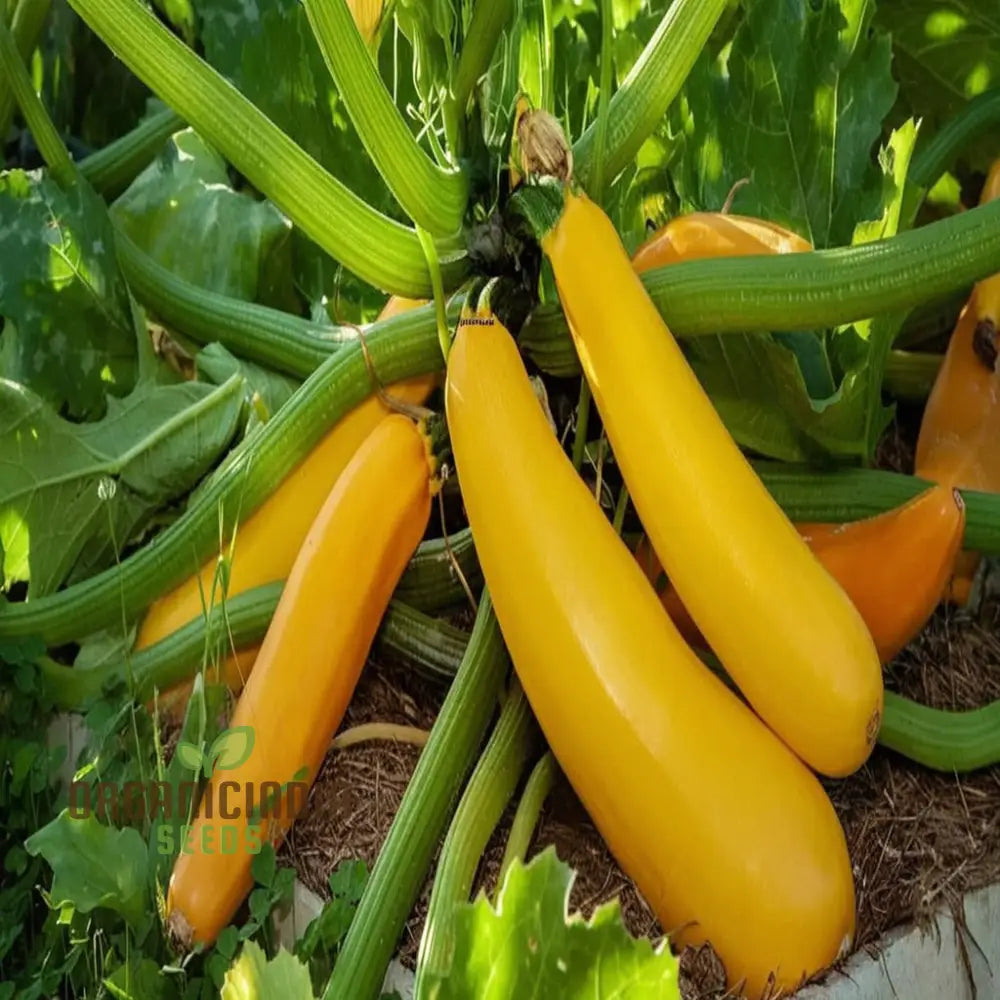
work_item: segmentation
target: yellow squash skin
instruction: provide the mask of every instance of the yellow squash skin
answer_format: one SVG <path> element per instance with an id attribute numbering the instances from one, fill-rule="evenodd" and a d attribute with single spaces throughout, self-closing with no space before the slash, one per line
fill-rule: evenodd
<path id="1" fill-rule="evenodd" d="M 756 711 L 809 765 L 829 776 L 845 776 L 860 767 L 870 754 L 881 720 L 883 688 L 880 660 L 862 619 L 840 587 L 821 566 L 760 481 L 732 439 L 642 285 L 611 222 L 587 197 L 568 192 L 561 219 L 543 240 L 577 351 L 617 460 L 653 548 L 701 632 Z"/>
<path id="2" fill-rule="evenodd" d="M 211 943 L 232 917 L 251 888 L 251 855 L 246 848 L 249 822 L 244 808 L 237 817 L 219 818 L 222 782 L 236 782 L 228 808 L 245 802 L 248 787 L 260 794 L 263 782 L 313 782 L 350 699 L 390 596 L 424 533 L 430 515 L 433 478 L 424 436 L 408 417 L 393 415 L 384 418 L 347 466 L 311 526 L 289 576 L 256 663 L 230 721 L 230 727 L 251 726 L 255 741 L 249 758 L 237 768 L 217 771 L 204 795 L 197 816 L 174 867 L 168 890 L 167 907 L 170 928 L 185 943 Z M 292 818 L 287 804 L 277 819 L 263 821 L 257 842 L 280 839 Z M 225 826 L 235 826 L 237 850 L 227 855 L 219 852 Z M 212 819 L 205 813 L 208 802 L 215 804 Z"/>
<path id="3" fill-rule="evenodd" d="M 231 597 L 259 586 L 286 578 L 312 522 L 340 475 L 363 442 L 390 410 L 374 395 L 348 413 L 260 507 L 238 526 L 230 569 L 227 595 Z M 223 600 L 218 585 L 213 588 L 218 559 L 211 559 L 200 571 L 154 603 L 147 613 L 140 628 L 136 648 L 142 649 L 159 641 L 204 613 L 205 609 Z M 413 404 L 423 403 L 434 388 L 434 377 L 429 376 L 393 384 L 387 390 L 392 396 Z"/>
<path id="4" fill-rule="evenodd" d="M 676 217 L 658 230 L 637 250 L 633 258 L 633 265 L 639 273 L 686 260 L 779 253 L 805 252 L 812 250 L 811 244 L 799 235 L 776 224 L 750 217 L 723 213 L 696 212 Z"/>
<path id="5" fill-rule="evenodd" d="M 669 620 L 643 573 L 562 451 L 543 414 L 511 337 L 486 311 L 479 312 L 476 325 L 461 325 L 449 358 L 446 405 L 453 450 L 466 509 L 501 628 L 520 679 L 549 744 L 616 858 L 638 885 L 677 945 L 710 940 L 726 964 L 731 983 L 745 978 L 750 996 L 760 996 L 771 971 L 786 990 L 830 964 L 853 935 L 854 911 L 852 876 L 842 829 L 817 779 L 693 654 Z"/>

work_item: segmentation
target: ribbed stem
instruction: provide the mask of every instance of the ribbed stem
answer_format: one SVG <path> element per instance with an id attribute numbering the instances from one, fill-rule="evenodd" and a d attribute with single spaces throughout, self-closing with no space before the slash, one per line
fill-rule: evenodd
<path id="1" fill-rule="evenodd" d="M 378 213 L 309 156 L 234 87 L 166 29 L 147 8 L 133 0 L 70 0 L 72 7 L 130 69 L 292 219 L 301 230 L 355 274 L 379 288 L 409 297 L 426 297 L 432 288 L 416 232 Z"/>
<path id="2" fill-rule="evenodd" d="M 973 98 L 962 109 L 940 128 L 934 137 L 916 151 L 909 173 L 909 181 L 919 188 L 926 189 L 932 186 L 959 155 L 964 148 L 1000 121 L 1000 88 L 993 88 Z"/>
<path id="3" fill-rule="evenodd" d="M 515 7 L 515 0 L 477 0 L 462 46 L 462 49 L 452 82 L 450 100 L 454 107 L 456 118 L 464 115 L 469 98 L 477 82 L 487 71 L 501 34 L 512 19 Z"/>
<path id="4" fill-rule="evenodd" d="M 535 765 L 524 788 L 508 837 L 497 880 L 496 891 L 498 896 L 508 872 L 515 861 L 523 861 L 534 835 L 542 808 L 560 772 L 559 766 L 551 751 L 547 751 Z"/>
<path id="5" fill-rule="evenodd" d="M 11 31 L 0 18 L 0 69 L 8 85 L 9 91 L 20 107 L 22 114 L 40 152 L 54 178 L 62 185 L 69 185 L 76 179 L 75 169 L 67 150 L 52 121 L 35 91 L 28 74 L 25 64 Z"/>
<path id="6" fill-rule="evenodd" d="M 451 965 L 453 944 L 452 921 L 455 906 L 468 901 L 481 857 L 493 832 L 514 792 L 538 737 L 537 726 L 523 691 L 515 679 L 489 742 L 463 794 L 441 851 L 420 946 L 414 995 L 415 1000 L 426 1000 L 434 978 L 447 974 Z"/>
<path id="7" fill-rule="evenodd" d="M 444 169 L 433 162 L 419 145 L 385 87 L 376 64 L 356 27 L 346 0 L 304 0 L 305 10 L 321 51 L 357 132 L 376 168 L 403 209 L 416 225 L 437 236 L 450 236 L 461 228 L 468 195 L 466 180 L 461 171 Z"/>
<path id="8" fill-rule="evenodd" d="M 482 583 L 482 575 L 470 529 L 465 528 L 444 539 L 434 539 L 423 542 L 397 585 L 395 596 L 414 608 L 424 612 L 436 612 L 466 602 L 466 594 L 459 577 L 459 570 L 473 590 L 478 590 Z"/>
<path id="9" fill-rule="evenodd" d="M 38 636 L 51 646 L 133 619 L 153 600 L 197 570 L 225 539 L 229 538 L 237 522 L 254 511 L 342 417 L 371 393 L 370 375 L 359 344 L 342 347 L 319 368 L 261 430 L 252 444 L 218 476 L 178 520 L 138 551 L 114 567 L 59 592 L 33 601 L 0 607 L 0 636 Z M 436 371 L 442 365 L 435 338 L 398 329 L 372 332 L 366 339 L 367 349 L 379 374 L 387 382 Z"/>
<path id="10" fill-rule="evenodd" d="M 142 170 L 156 157 L 169 137 L 185 127 L 185 122 L 176 112 L 168 108 L 151 116 L 129 132 L 81 160 L 78 165 L 79 171 L 99 193 L 110 199 L 121 193 Z"/>
<path id="11" fill-rule="evenodd" d="M 727 5 L 728 0 L 674 0 L 657 29 L 611 101 L 606 155 L 603 164 L 605 177 L 612 179 L 634 159 L 642 144 L 661 122 L 671 103 L 678 93 Z M 597 122 L 594 122 L 574 146 L 577 179 L 586 187 L 595 167 Z"/>
<path id="12" fill-rule="evenodd" d="M 1000 763 L 1000 701 L 995 701 L 983 707 L 967 711 L 948 711 L 929 708 L 892 692 L 886 692 L 883 721 L 878 739 L 881 744 L 928 768 L 951 773 L 963 773 Z"/>
<path id="13" fill-rule="evenodd" d="M 355 330 L 322 325 L 278 310 L 232 298 L 204 289 L 176 276 L 143 251 L 123 231 L 117 230 L 116 239 L 120 266 L 129 285 L 138 300 L 166 325 L 202 344 L 217 341 L 239 356 L 282 372 L 304 378 L 313 373 L 337 349 L 358 339 Z"/>
<path id="14" fill-rule="evenodd" d="M 434 618 L 395 598 L 390 603 L 377 635 L 373 650 L 373 656 L 400 659 L 412 665 L 421 673 L 437 681 L 449 682 L 455 675 L 456 665 L 460 662 L 469 642 L 468 633 L 444 621 Z"/>
<path id="15" fill-rule="evenodd" d="M 601 15 L 600 82 L 598 112 L 595 124 L 595 134 L 593 150 L 593 166 L 589 173 L 588 195 L 598 204 L 602 204 L 606 175 L 605 160 L 612 79 L 613 45 L 613 0 L 600 0 Z"/>
<path id="16" fill-rule="evenodd" d="M 836 523 L 870 517 L 900 506 L 927 489 L 930 484 L 918 478 L 891 472 L 854 468 L 824 473 L 806 470 L 771 462 L 755 462 L 754 466 L 767 488 L 793 521 Z M 963 545 L 966 549 L 989 555 L 1000 555 L 1000 494 L 962 491 L 966 507 L 966 525 Z"/>
<path id="17" fill-rule="evenodd" d="M 488 594 L 484 591 L 468 648 L 402 799 L 324 993 L 324 1000 L 373 1000 L 378 996 L 385 972 L 407 918 L 419 894 L 459 792 L 485 734 L 509 662 Z"/>
<path id="18" fill-rule="evenodd" d="M 151 646 L 131 654 L 126 659 L 91 669 L 78 669 L 44 661 L 40 666 L 46 692 L 58 708 L 65 710 L 79 710 L 108 687 L 124 683 L 136 701 L 145 701 L 152 697 L 154 689 L 165 690 L 191 678 L 202 664 L 206 651 L 225 657 L 230 651 L 246 648 L 260 641 L 266 632 L 284 585 L 278 582 L 248 591 L 212 608 L 206 616 L 197 619 Z"/>
<path id="19" fill-rule="evenodd" d="M 14 43 L 22 63 L 26 63 L 36 47 L 50 9 L 50 0 L 19 0 L 9 26 Z M 9 84 L 0 78 L 0 144 L 4 143 L 10 129 L 16 104 L 15 96 Z M 5 20 L 0 11 L 0 21 Z"/>

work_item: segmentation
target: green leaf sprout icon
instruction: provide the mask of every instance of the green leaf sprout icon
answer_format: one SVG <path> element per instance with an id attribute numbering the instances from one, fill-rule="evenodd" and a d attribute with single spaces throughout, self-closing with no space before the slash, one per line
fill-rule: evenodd
<path id="1" fill-rule="evenodd" d="M 255 735 L 253 727 L 247 726 L 240 726 L 222 731 L 207 750 L 186 741 L 178 741 L 175 752 L 183 767 L 196 772 L 203 771 L 206 778 L 211 778 L 214 770 L 234 770 L 243 764 L 250 756 L 254 747 Z"/>

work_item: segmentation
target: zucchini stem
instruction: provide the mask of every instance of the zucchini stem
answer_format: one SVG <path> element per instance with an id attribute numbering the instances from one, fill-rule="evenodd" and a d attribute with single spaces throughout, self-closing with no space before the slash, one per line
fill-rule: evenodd
<path id="1" fill-rule="evenodd" d="M 608 122 L 607 150 L 601 162 L 605 177 L 613 179 L 633 160 L 642 144 L 662 120 L 670 104 L 677 95 L 715 26 L 728 4 L 728 0 L 674 0 L 645 48 L 611 100 Z M 599 122 L 594 122 L 574 146 L 577 179 L 586 188 L 593 172 L 598 169 L 597 134 Z"/>
<path id="2" fill-rule="evenodd" d="M 601 204 L 603 199 L 605 178 L 605 154 L 611 85 L 612 85 L 612 51 L 614 26 L 613 15 L 613 0 L 599 0 L 601 11 L 600 82 L 598 111 L 594 144 L 594 166 L 590 173 L 590 184 L 587 190 L 590 197 L 596 204 Z"/>
<path id="3" fill-rule="evenodd" d="M 434 163 L 419 145 L 385 87 L 375 62 L 355 24 L 346 0 L 304 0 L 306 13 L 324 59 L 352 121 L 373 163 L 400 205 L 415 224 L 436 236 L 451 236 L 461 228 L 468 195 L 466 179 L 460 170 L 443 168 Z"/>
<path id="4" fill-rule="evenodd" d="M 951 773 L 963 773 L 1000 763 L 1000 699 L 978 709 L 963 711 L 947 711 L 930 708 L 892 692 L 886 691 L 884 716 L 878 739 L 879 743 L 928 768 Z"/>
<path id="5" fill-rule="evenodd" d="M 551 751 L 546 751 L 533 768 L 524 788 L 508 837 L 495 888 L 494 904 L 496 902 L 510 868 L 515 861 L 523 862 L 532 841 L 542 808 L 560 772 L 559 766 Z"/>
<path id="6" fill-rule="evenodd" d="M 441 851 L 420 946 L 414 992 L 415 1000 L 425 1000 L 434 979 L 447 975 L 451 965 L 453 942 L 452 920 L 455 906 L 468 901 L 482 854 L 518 784 L 523 770 L 539 739 L 537 726 L 520 684 L 515 676 L 491 737 L 462 796 Z"/>
<path id="7" fill-rule="evenodd" d="M 440 838 L 448 824 L 457 796 L 487 729 L 509 663 L 489 596 L 484 590 L 469 645 L 384 842 L 322 998 L 328 1000 L 349 996 L 354 1000 L 373 1000 L 378 996 L 385 972 L 408 916 L 422 888 Z"/>
<path id="8" fill-rule="evenodd" d="M 377 212 L 316 162 L 243 95 L 167 29 L 148 9 L 132 0 L 71 0 L 71 5 L 86 23 L 139 78 L 230 161 L 254 186 L 272 200 L 305 233 L 352 272 L 377 287 L 412 298 L 426 297 L 432 288 L 417 233 Z M 358 35 L 352 21 L 350 31 Z"/>
<path id="9" fill-rule="evenodd" d="M 22 64 L 27 63 L 37 45 L 50 9 L 50 0 L 19 0 L 15 9 L 9 25 L 9 29 Z M 0 77 L 0 141 L 5 141 L 10 129 L 17 102 L 12 87 Z M 6 22 L 0 13 L 0 21 Z"/>
<path id="10" fill-rule="evenodd" d="M 0 63 L 11 93 L 19 106 L 33 138 L 54 179 L 62 186 L 67 187 L 75 183 L 77 177 L 74 165 L 67 149 L 32 84 L 25 64 L 11 31 L 0 17 Z"/>
<path id="11" fill-rule="evenodd" d="M 478 81 L 487 71 L 500 37 L 512 19 L 515 6 L 514 0 L 477 0 L 462 47 L 458 62 L 454 72 L 449 95 L 444 111 L 449 143 L 454 153 L 460 152 L 463 145 L 463 138 L 459 124 L 464 118 L 469 99 Z"/>
<path id="12" fill-rule="evenodd" d="M 78 165 L 79 171 L 99 193 L 110 199 L 122 192 L 142 170 L 152 162 L 170 136 L 186 127 L 181 117 L 169 107 L 151 116 L 129 132 L 81 160 Z"/>
<path id="13" fill-rule="evenodd" d="M 906 198 L 903 217 L 912 220 L 929 190 L 968 144 L 972 142 L 1000 120 L 1000 87 L 995 87 L 974 97 L 938 131 L 915 155 L 909 173 L 909 182 L 914 188 L 915 203 Z"/>

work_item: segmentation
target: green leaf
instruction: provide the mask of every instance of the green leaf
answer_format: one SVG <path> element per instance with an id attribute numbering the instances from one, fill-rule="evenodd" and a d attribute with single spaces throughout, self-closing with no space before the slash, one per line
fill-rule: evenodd
<path id="1" fill-rule="evenodd" d="M 876 22 L 892 34 L 895 73 L 900 82 L 904 115 L 914 115 L 922 119 L 925 133 L 931 134 L 970 99 L 990 88 L 1000 85 L 1000 1 L 992 0 L 895 0 L 878 4 Z M 994 129 L 964 153 L 963 158 L 982 170 L 1000 153 L 1000 142 Z"/>
<path id="2" fill-rule="evenodd" d="M 283 1000 L 315 1000 L 307 968 L 288 952 L 282 948 L 273 960 L 268 961 L 264 952 L 255 942 L 247 941 L 239 958 L 227 971 L 219 1000 L 272 1000 L 279 997 Z"/>
<path id="3" fill-rule="evenodd" d="M 255 740 L 255 732 L 252 726 L 239 726 L 225 730 L 215 739 L 208 753 L 208 760 L 212 762 L 215 770 L 233 770 L 245 763 L 252 753 Z"/>
<path id="4" fill-rule="evenodd" d="M 159 965 L 150 958 L 135 955 L 130 962 L 122 965 L 109 977 L 102 981 L 115 1000 L 163 1000 L 172 995 L 168 980 L 162 973 Z"/>
<path id="5" fill-rule="evenodd" d="M 53 881 L 50 893 L 50 906 L 54 909 L 69 906 L 82 913 L 88 913 L 97 908 L 107 908 L 118 912 L 135 931 L 148 924 L 150 918 L 146 881 L 148 863 L 145 844 L 137 831 L 131 828 L 118 830 L 102 824 L 95 818 L 74 819 L 64 809 L 57 817 L 26 840 L 25 847 L 32 856 L 41 855 L 53 869 Z"/>
<path id="6" fill-rule="evenodd" d="M 432 984 L 431 995 L 436 1000 L 500 1000 L 525 996 L 558 997 L 562 1000 L 613 1000 L 680 999 L 677 960 L 663 943 L 654 949 L 650 941 L 633 939 L 623 926 L 617 901 L 598 907 L 589 923 L 578 915 L 567 917 L 567 907 L 574 874 L 549 847 L 526 866 L 517 861 L 508 872 L 495 911 L 483 894 L 475 902 L 455 907 L 455 953 L 450 973 Z"/>
<path id="7" fill-rule="evenodd" d="M 291 290 L 290 224 L 270 202 L 259 201 L 247 194 L 234 191 L 230 185 L 225 161 L 192 129 L 173 134 L 159 157 L 142 172 L 111 208 L 112 218 L 141 248 L 174 274 L 202 287 L 236 298 L 279 306 L 288 304 Z"/>
<path id="8" fill-rule="evenodd" d="M 194 382 L 170 386 L 142 386 L 124 400 L 109 399 L 107 414 L 101 421 L 77 426 L 61 419 L 40 399 L 23 386 L 0 380 L 0 546 L 3 550 L 3 576 L 6 586 L 17 580 L 30 581 L 32 598 L 51 592 L 74 573 L 85 575 L 109 566 L 160 507 L 189 491 L 225 450 L 239 425 L 243 406 L 243 385 L 237 377 L 218 389 Z"/>
<path id="9" fill-rule="evenodd" d="M 220 343 L 211 343 L 198 352 L 195 358 L 195 367 L 199 379 L 219 386 L 238 373 L 244 379 L 248 396 L 258 395 L 268 414 L 273 415 L 284 405 L 301 383 L 293 378 L 239 358 L 231 353 Z"/>
<path id="10" fill-rule="evenodd" d="M 891 44 L 885 33 L 870 30 L 875 6 L 873 0 L 753 0 L 727 49 L 718 60 L 703 52 L 688 81 L 676 120 L 686 148 L 673 176 L 686 209 L 720 210 L 735 182 L 747 177 L 752 182 L 736 194 L 734 211 L 770 219 L 802 233 L 818 248 L 847 244 L 857 221 L 878 196 L 879 176 L 870 157 L 898 91 L 891 75 Z"/>
<path id="11" fill-rule="evenodd" d="M 260 851 L 253 858 L 251 862 L 251 873 L 255 882 L 261 886 L 270 887 L 274 880 L 277 866 L 276 857 L 272 844 L 265 844 Z"/>
<path id="12" fill-rule="evenodd" d="M 46 176 L 12 171 L 0 174 L 0 258 L 5 262 L 0 280 L 0 313 L 7 321 L 0 338 L 0 375 L 26 385 L 72 419 L 94 419 L 104 414 L 107 393 L 122 397 L 133 389 L 138 373 L 136 332 L 127 287 L 118 269 L 112 229 L 103 203 L 87 184 L 78 184 L 65 191 Z"/>

